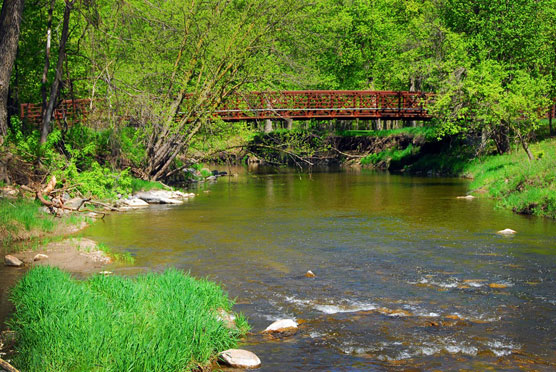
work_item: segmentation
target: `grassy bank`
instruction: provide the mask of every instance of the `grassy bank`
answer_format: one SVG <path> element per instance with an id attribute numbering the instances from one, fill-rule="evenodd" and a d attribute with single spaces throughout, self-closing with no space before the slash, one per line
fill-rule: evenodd
<path id="1" fill-rule="evenodd" d="M 463 168 L 462 173 L 473 178 L 470 188 L 475 192 L 483 192 L 497 200 L 499 206 L 511 209 L 516 213 L 529 214 L 556 218 L 556 139 L 548 139 L 530 146 L 536 160 L 529 161 L 524 151 L 519 148 L 514 149 L 511 153 L 503 155 L 487 156 L 473 160 Z"/>
<path id="2" fill-rule="evenodd" d="M 81 216 L 71 215 L 61 218 L 57 218 L 43 211 L 39 202 L 32 200 L 21 198 L 14 199 L 8 198 L 0 198 L 0 253 L 5 253 L 8 246 L 17 241 L 28 240 L 47 235 L 60 235 L 65 234 L 70 227 L 74 227 L 79 225 L 86 219 Z"/>
<path id="3" fill-rule="evenodd" d="M 208 364 L 218 352 L 234 346 L 238 338 L 247 331 L 247 323 L 240 317 L 237 321 L 240 330 L 229 330 L 216 316 L 217 309 L 230 310 L 232 305 L 218 285 L 204 280 L 197 280 L 176 270 L 169 270 L 161 274 L 148 274 L 130 278 L 96 275 L 85 281 L 74 280 L 67 274 L 57 269 L 46 267 L 38 267 L 31 270 L 13 289 L 11 296 L 17 310 L 8 326 L 17 333 L 17 345 L 13 365 L 23 371 L 62 372 L 67 371 L 189 371 Z"/>

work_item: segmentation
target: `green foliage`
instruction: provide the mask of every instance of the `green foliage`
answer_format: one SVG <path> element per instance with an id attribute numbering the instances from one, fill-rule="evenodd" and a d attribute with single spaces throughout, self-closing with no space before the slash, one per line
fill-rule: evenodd
<path id="1" fill-rule="evenodd" d="M 57 372 L 68 371 L 191 371 L 208 365 L 218 352 L 235 346 L 238 339 L 247 330 L 232 330 L 225 327 L 222 321 L 217 319 L 218 308 L 230 311 L 232 303 L 217 285 L 205 280 L 197 280 L 177 270 L 168 270 L 161 274 L 150 273 L 132 278 L 96 275 L 85 281 L 73 280 L 70 275 L 52 267 L 35 267 L 14 287 L 11 297 L 16 309 L 8 325 L 18 336 L 17 351 L 13 364 L 25 371 Z"/>
<path id="2" fill-rule="evenodd" d="M 399 162 L 410 156 L 414 155 L 419 152 L 420 148 L 418 146 L 414 147 L 411 143 L 406 148 L 402 149 L 396 148 L 392 148 L 376 153 L 371 154 L 361 159 L 361 164 L 364 165 L 371 165 L 369 164 L 377 165 L 382 162 Z"/>
<path id="3" fill-rule="evenodd" d="M 388 137 L 392 135 L 402 134 L 406 134 L 416 136 L 423 136 L 424 140 L 431 141 L 437 139 L 437 128 L 430 126 L 424 126 L 422 127 L 409 127 L 387 130 L 349 130 L 337 131 L 336 134 L 341 136 L 352 137 L 363 136 L 384 137 Z"/>
<path id="4" fill-rule="evenodd" d="M 110 168 L 101 166 L 97 161 L 91 163 L 91 169 L 85 171 L 79 172 L 75 164 L 71 162 L 66 168 L 57 170 L 53 173 L 61 180 L 65 179 L 70 181 L 82 195 L 96 198 L 105 199 L 116 198 L 118 194 L 123 195 L 129 194 L 132 190 L 132 179 L 127 169 L 120 172 L 113 172 Z"/>
<path id="5" fill-rule="evenodd" d="M 478 159 L 469 165 L 465 171 L 475 179 L 470 187 L 475 190 L 485 190 L 489 195 L 497 200 L 499 206 L 512 209 L 516 212 L 556 218 L 556 168 L 553 161 L 556 156 L 556 140 L 547 140 L 532 146 L 534 152 L 547 155 L 531 161 L 522 153 L 514 151 L 508 154 L 500 156 L 488 156 Z"/>

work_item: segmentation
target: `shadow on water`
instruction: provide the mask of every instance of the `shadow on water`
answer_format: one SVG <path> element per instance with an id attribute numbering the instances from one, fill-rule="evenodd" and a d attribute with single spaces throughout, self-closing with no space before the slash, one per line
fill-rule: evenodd
<path id="1" fill-rule="evenodd" d="M 248 315 L 254 333 L 245 340 L 245 347 L 259 354 L 263 362 L 262 371 L 330 371 L 434 369 L 554 370 L 556 360 L 556 287 L 553 279 L 556 266 L 556 222 L 549 220 L 519 216 L 496 208 L 486 199 L 464 200 L 455 198 L 467 192 L 467 182 L 459 179 L 409 177 L 369 171 L 320 171 L 304 174 L 289 171 L 248 173 L 241 169 L 233 169 L 239 176 L 222 178 L 215 184 L 200 187 L 196 198 L 179 207 L 156 207 L 108 217 L 86 231 L 86 235 L 117 250 L 128 251 L 136 257 L 135 266 L 115 269 L 118 273 L 132 275 L 142 271 L 177 267 L 220 282 L 237 301 L 236 310 Z M 295 336 L 278 340 L 265 339 L 259 334 L 270 322 L 282 318 L 295 318 L 301 323 L 300 330 Z M 517 229 L 518 235 L 509 237 L 498 236 L 495 232 L 505 228 Z M 317 278 L 304 278 L 307 269 L 316 272 Z"/>

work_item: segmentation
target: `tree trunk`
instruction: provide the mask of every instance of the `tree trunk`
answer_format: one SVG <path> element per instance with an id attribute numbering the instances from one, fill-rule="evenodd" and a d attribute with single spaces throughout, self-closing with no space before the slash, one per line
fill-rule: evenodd
<path id="1" fill-rule="evenodd" d="M 24 4 L 24 0 L 4 0 L 0 14 L 0 144 L 2 144 L 8 128 L 8 115 L 7 106 L 8 100 L 10 79 L 14 62 L 16 57 L 20 30 L 20 26 Z"/>
<path id="2" fill-rule="evenodd" d="M 56 100 L 58 96 L 62 75 L 63 64 L 65 56 L 65 48 L 69 34 L 69 20 L 71 11 L 75 0 L 71 1 L 66 1 L 66 4 L 63 17 L 63 25 L 58 54 L 58 58 L 55 77 L 51 87 L 48 104 L 43 112 L 41 131 L 40 144 L 44 144 L 50 131 L 50 125 Z"/>
<path id="3" fill-rule="evenodd" d="M 47 107 L 47 90 L 48 76 L 48 72 L 50 68 L 50 55 L 51 45 L 52 27 L 53 11 L 55 3 L 55 0 L 51 0 L 48 13 L 47 26 L 46 42 L 45 53 L 45 60 L 41 82 L 42 108 L 42 112 L 44 113 Z"/>
<path id="4" fill-rule="evenodd" d="M 549 115 L 548 114 L 549 124 L 549 135 L 552 136 L 553 134 L 553 130 L 552 123 L 555 111 L 556 105 L 552 105 L 550 108 Z"/>

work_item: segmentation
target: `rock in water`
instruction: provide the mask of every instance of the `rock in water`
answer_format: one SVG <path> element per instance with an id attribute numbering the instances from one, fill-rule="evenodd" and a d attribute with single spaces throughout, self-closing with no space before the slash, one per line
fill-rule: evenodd
<path id="1" fill-rule="evenodd" d="M 296 332 L 298 328 L 298 326 L 297 322 L 291 319 L 282 319 L 276 321 L 267 327 L 263 332 L 266 333 L 288 333 L 292 334 Z"/>
<path id="2" fill-rule="evenodd" d="M 19 267 L 23 265 L 23 262 L 16 257 L 11 255 L 6 255 L 4 261 L 5 261 L 5 265 L 8 266 Z"/>
<path id="3" fill-rule="evenodd" d="M 33 259 L 33 261 L 39 261 L 44 259 L 48 259 L 48 256 L 44 254 L 40 254 L 40 253 L 36 255 L 35 255 Z"/>
<path id="4" fill-rule="evenodd" d="M 305 277 L 309 278 L 313 278 L 317 276 L 310 270 L 306 272 Z"/>
<path id="5" fill-rule="evenodd" d="M 246 350 L 236 349 L 229 349 L 219 354 L 219 360 L 232 367 L 239 368 L 252 369 L 257 368 L 261 365 L 261 361 L 255 354 L 251 352 Z"/>
<path id="6" fill-rule="evenodd" d="M 473 195 L 467 195 L 465 196 L 458 196 L 457 199 L 462 199 L 471 200 L 475 198 Z"/>
<path id="7" fill-rule="evenodd" d="M 505 235 L 512 235 L 516 233 L 517 232 L 511 229 L 503 229 L 505 230 L 501 230 L 497 232 L 498 234 Z"/>

